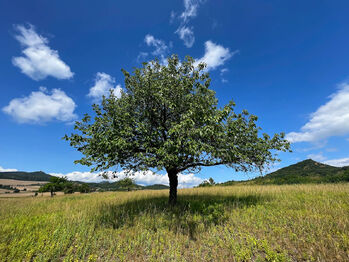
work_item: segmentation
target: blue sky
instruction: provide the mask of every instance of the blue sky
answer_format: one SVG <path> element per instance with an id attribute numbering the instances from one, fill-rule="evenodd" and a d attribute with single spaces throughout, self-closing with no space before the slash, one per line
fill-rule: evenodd
<path id="1" fill-rule="evenodd" d="M 92 103 L 99 101 L 101 95 L 111 88 L 120 91 L 124 86 L 121 68 L 131 70 L 143 61 L 152 59 L 156 56 L 162 59 L 174 52 L 183 58 L 186 54 L 207 63 L 212 79 L 211 87 L 215 90 L 221 106 L 232 99 L 237 103 L 237 110 L 245 109 L 259 117 L 259 125 L 268 133 L 285 132 L 292 143 L 293 153 L 280 153 L 281 163 L 273 168 L 279 168 L 308 158 L 338 166 L 349 165 L 349 1 L 251 1 L 212 0 L 156 1 L 14 1 L 0 1 L 0 170 L 14 169 L 27 171 L 42 170 L 48 173 L 65 174 L 71 179 L 96 180 L 87 167 L 73 164 L 73 160 L 80 158 L 80 154 L 60 138 L 73 131 L 72 122 L 91 110 Z M 204 168 L 199 174 L 180 177 L 180 186 L 190 186 L 212 176 L 216 181 L 237 180 L 251 178 L 256 174 L 238 174 L 224 167 Z M 140 183 L 166 182 L 166 177 L 146 175 L 136 177 Z"/>

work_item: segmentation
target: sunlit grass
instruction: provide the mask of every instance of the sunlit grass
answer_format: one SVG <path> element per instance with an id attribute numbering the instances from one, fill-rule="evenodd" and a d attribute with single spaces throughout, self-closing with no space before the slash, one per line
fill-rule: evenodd
<path id="1" fill-rule="evenodd" d="M 168 190 L 158 191 L 118 192 L 36 198 L 0 199 L 0 261 L 74 261 L 78 260 L 89 261 L 247 261 L 349 261 L 349 184 L 334 185 L 253 186 L 241 186 L 188 189 L 179 191 L 179 205 L 173 208 L 167 205 Z"/>

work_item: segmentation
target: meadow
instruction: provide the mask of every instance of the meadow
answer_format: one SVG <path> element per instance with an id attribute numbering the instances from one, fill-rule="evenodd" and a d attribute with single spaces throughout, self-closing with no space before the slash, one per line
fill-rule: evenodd
<path id="1" fill-rule="evenodd" d="M 0 199 L 0 261 L 7 261 L 349 261 L 349 184 L 329 184 L 325 185 L 285 185 L 210 187 L 179 190 L 179 204 L 175 207 L 168 207 L 168 190 L 148 190 L 128 192 L 110 192 L 35 198 L 33 197 Z"/>

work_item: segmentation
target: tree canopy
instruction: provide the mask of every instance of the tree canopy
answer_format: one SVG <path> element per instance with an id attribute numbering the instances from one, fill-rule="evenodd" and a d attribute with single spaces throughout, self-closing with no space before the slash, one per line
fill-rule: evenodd
<path id="1" fill-rule="evenodd" d="M 122 70 L 125 77 L 125 88 L 119 99 L 111 92 L 109 97 L 104 97 L 101 105 L 93 104 L 95 116 L 85 115 L 82 120 L 75 123 L 75 129 L 80 132 L 64 137 L 69 143 L 84 155 L 80 160 L 76 160 L 75 163 L 90 166 L 92 172 L 108 170 L 117 166 L 129 171 L 141 171 L 149 169 L 166 170 L 170 181 L 170 203 L 176 204 L 178 180 L 178 173 L 199 171 L 201 167 L 223 165 L 230 167 L 237 171 L 248 171 L 259 170 L 278 159 L 274 151 L 280 150 L 285 151 L 289 150 L 289 144 L 282 133 L 276 134 L 272 137 L 266 134 L 259 134 L 260 128 L 256 125 L 257 117 L 244 110 L 239 114 L 234 111 L 235 103 L 232 101 L 220 108 L 215 93 L 210 87 L 211 80 L 203 62 L 198 64 L 189 56 L 184 61 L 180 62 L 178 56 L 174 55 L 168 58 L 166 66 L 157 60 L 143 63 L 142 67 L 134 69 L 133 73 Z"/>

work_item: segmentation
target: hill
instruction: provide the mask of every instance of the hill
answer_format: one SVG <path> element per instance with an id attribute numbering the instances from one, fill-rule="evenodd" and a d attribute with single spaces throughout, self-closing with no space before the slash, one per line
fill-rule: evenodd
<path id="1" fill-rule="evenodd" d="M 164 189 L 169 189 L 169 186 L 161 184 L 153 184 L 155 185 L 144 186 L 143 189 L 159 190 Z"/>
<path id="2" fill-rule="evenodd" d="M 349 167 L 336 167 L 317 162 L 311 159 L 308 159 L 297 163 L 268 174 L 264 176 L 259 177 L 246 181 L 238 182 L 240 181 L 230 181 L 220 184 L 222 185 L 245 184 L 296 184 L 319 183 L 328 183 L 349 182 Z"/>
<path id="3" fill-rule="evenodd" d="M 165 185 L 159 184 L 150 185 L 146 186 L 139 185 L 135 183 L 132 181 L 131 183 L 127 184 L 123 183 L 122 180 L 121 181 L 111 182 L 90 183 L 87 183 L 89 186 L 97 190 L 108 191 L 118 191 L 137 190 L 143 190 L 147 189 L 154 190 L 169 189 L 169 187 Z"/>
<path id="4" fill-rule="evenodd" d="M 25 181 L 49 181 L 52 176 L 45 173 L 41 171 L 31 172 L 16 171 L 12 172 L 0 172 L 0 179 L 9 179 Z"/>
<path id="5" fill-rule="evenodd" d="M 133 183 L 126 185 L 119 181 L 114 182 L 110 182 L 90 183 L 86 183 L 91 187 L 96 189 L 100 189 L 106 191 L 123 191 L 131 189 L 132 190 L 137 190 L 150 189 L 155 190 L 168 189 L 169 187 L 165 185 L 160 184 L 156 184 L 147 186 L 143 186 Z M 0 179 L 8 179 L 22 181 L 49 181 L 52 176 L 41 171 L 32 172 L 16 171 L 11 172 L 0 172 Z M 73 182 L 82 183 L 84 182 L 78 181 L 71 181 Z"/>

